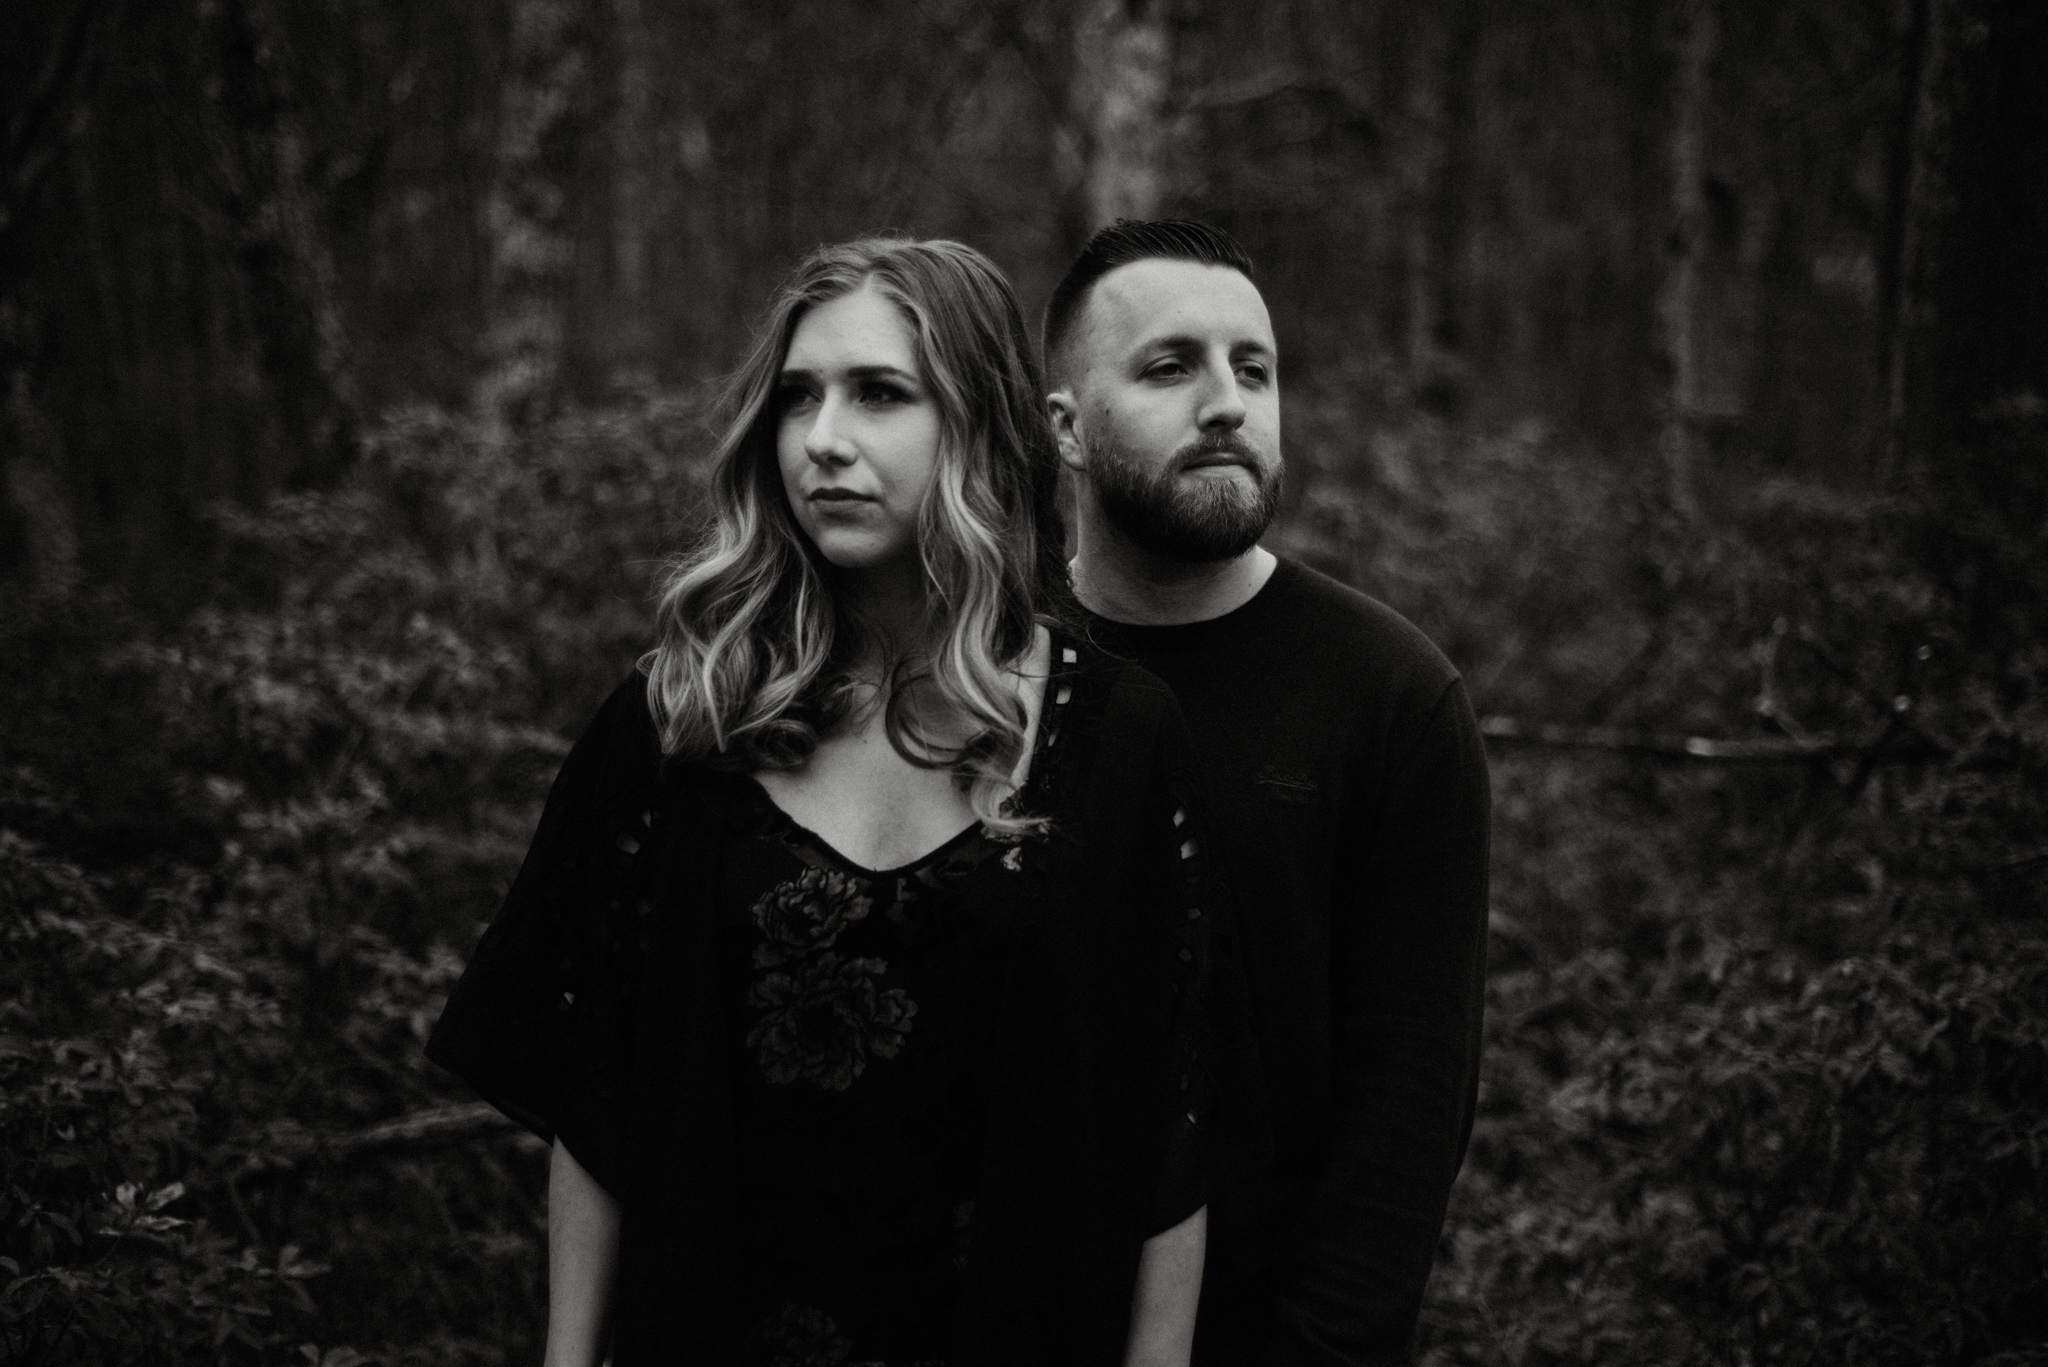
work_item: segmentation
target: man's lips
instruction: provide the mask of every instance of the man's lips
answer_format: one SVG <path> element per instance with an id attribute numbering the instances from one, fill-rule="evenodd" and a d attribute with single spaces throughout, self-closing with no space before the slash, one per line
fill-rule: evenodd
<path id="1" fill-rule="evenodd" d="M 1255 453 L 1234 439 L 1226 438 L 1219 440 L 1205 441 L 1181 453 L 1176 463 L 1177 469 L 1182 472 L 1214 468 L 1235 466 L 1244 468 L 1257 476 L 1262 468 Z"/>

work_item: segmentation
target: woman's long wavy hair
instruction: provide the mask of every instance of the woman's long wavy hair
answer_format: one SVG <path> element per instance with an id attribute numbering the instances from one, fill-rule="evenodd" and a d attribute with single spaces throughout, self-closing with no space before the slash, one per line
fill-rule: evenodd
<path id="1" fill-rule="evenodd" d="M 892 745 L 912 764 L 952 771 L 978 817 L 996 831 L 1014 834 L 1039 824 L 1004 801 L 1024 749 L 1029 721 L 1007 670 L 1025 656 L 1040 620 L 1071 622 L 1078 617 L 1064 562 L 1065 532 L 1057 502 L 1058 454 L 1044 413 L 1042 376 L 1016 296 L 995 265 L 959 242 L 870 238 L 819 249 L 799 266 L 777 296 L 748 358 L 729 382 L 710 493 L 710 523 L 696 545 L 666 569 L 658 591 L 657 646 L 640 661 L 665 754 L 740 768 L 793 767 L 868 695 L 849 668 L 876 653 L 887 662 L 884 725 Z M 917 544 L 928 594 L 921 634 L 892 653 L 833 591 L 834 572 L 799 526 L 789 506 L 777 460 L 778 380 L 794 331 L 807 310 L 870 286 L 899 308 L 912 329 L 918 370 L 942 418 L 937 468 L 918 514 Z"/>

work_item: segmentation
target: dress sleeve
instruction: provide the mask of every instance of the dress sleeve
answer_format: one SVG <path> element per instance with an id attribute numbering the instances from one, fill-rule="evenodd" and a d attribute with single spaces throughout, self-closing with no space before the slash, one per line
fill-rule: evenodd
<path id="1" fill-rule="evenodd" d="M 637 857 L 649 839 L 661 759 L 637 674 L 618 687 L 570 753 L 552 787 L 526 857 L 501 909 L 487 929 L 428 1041 L 425 1053 L 515 1122 L 549 1142 L 558 1138 L 608 1191 L 621 1195 L 625 1169 L 619 1081 L 629 1066 L 631 970 L 620 905 L 635 881 Z"/>
<path id="2" fill-rule="evenodd" d="M 1148 882 L 1154 890 L 1157 939 L 1169 956 L 1171 979 L 1170 1057 L 1158 1191 L 1150 1224 L 1153 1234 L 1174 1227 L 1207 1203 L 1210 1165 L 1219 1160 L 1217 1096 L 1242 1089 L 1218 1087 L 1218 1073 L 1241 1067 L 1252 1047 L 1248 1003 L 1234 929 L 1234 900 L 1218 859 L 1211 854 L 1210 811 L 1191 741 L 1176 705 L 1169 704 L 1159 732 L 1159 753 L 1145 819 L 1148 840 L 1155 843 Z"/>

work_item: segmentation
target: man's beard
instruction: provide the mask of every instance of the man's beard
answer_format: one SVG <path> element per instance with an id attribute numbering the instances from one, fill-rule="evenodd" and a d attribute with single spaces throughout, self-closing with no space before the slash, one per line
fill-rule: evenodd
<path id="1" fill-rule="evenodd" d="M 1280 461 L 1263 462 L 1234 432 L 1201 439 L 1179 451 L 1155 473 L 1121 447 L 1109 442 L 1089 450 L 1088 475 L 1105 518 L 1140 549 L 1162 559 L 1205 564 L 1234 558 L 1254 547 L 1278 511 L 1282 473 Z M 1252 481 L 1250 487 L 1230 476 L 1185 478 L 1189 465 L 1220 453 L 1237 457 Z"/>

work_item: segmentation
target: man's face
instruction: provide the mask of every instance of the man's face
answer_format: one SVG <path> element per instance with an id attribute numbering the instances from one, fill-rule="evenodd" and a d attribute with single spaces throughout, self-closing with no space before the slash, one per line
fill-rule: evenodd
<path id="1" fill-rule="evenodd" d="M 1163 559 L 1209 563 L 1238 556 L 1254 546 L 1276 511 L 1281 477 L 1277 356 L 1269 315 L 1252 281 L 1234 269 L 1178 260 L 1150 259 L 1120 267 L 1101 278 L 1090 293 L 1069 344 L 1068 386 L 1051 397 L 1063 460 L 1086 475 L 1104 517 L 1138 547 Z"/>

